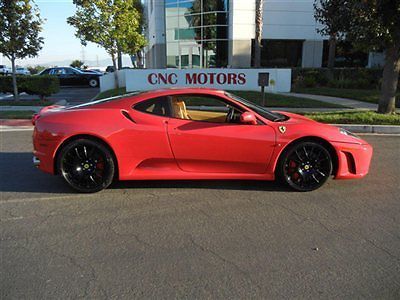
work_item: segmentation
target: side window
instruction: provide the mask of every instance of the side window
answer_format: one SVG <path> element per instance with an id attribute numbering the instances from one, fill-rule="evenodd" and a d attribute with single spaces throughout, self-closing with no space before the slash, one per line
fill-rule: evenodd
<path id="1" fill-rule="evenodd" d="M 63 68 L 57 68 L 52 70 L 52 74 L 58 75 L 62 75 L 66 73 L 65 72 Z"/>
<path id="2" fill-rule="evenodd" d="M 74 70 L 69 68 L 64 68 L 64 70 L 65 74 L 66 74 L 70 75 L 75 74 Z"/>
<path id="3" fill-rule="evenodd" d="M 207 95 L 175 95 L 171 97 L 172 115 L 175 118 L 216 123 L 240 123 L 240 119 L 241 111 L 237 108 L 221 99 Z"/>
<path id="4" fill-rule="evenodd" d="M 148 113 L 160 116 L 168 116 L 170 115 L 170 111 L 169 102 L 167 97 L 160 97 L 152 99 L 143 101 L 135 105 L 134 108 L 135 109 L 142 112 L 147 113 Z"/>

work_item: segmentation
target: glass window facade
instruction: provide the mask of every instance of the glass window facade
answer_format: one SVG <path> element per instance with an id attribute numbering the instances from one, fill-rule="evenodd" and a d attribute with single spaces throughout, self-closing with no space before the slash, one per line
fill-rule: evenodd
<path id="1" fill-rule="evenodd" d="M 228 62 L 228 22 L 229 0 L 165 0 L 166 30 L 167 67 L 174 68 L 202 68 L 226 67 Z"/>

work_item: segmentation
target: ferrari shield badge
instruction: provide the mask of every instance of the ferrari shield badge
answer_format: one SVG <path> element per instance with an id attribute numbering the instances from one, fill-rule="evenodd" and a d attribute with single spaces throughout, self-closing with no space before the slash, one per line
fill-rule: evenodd
<path id="1" fill-rule="evenodd" d="M 284 126 L 279 126 L 278 130 L 279 128 L 279 130 L 282 134 L 286 132 L 286 127 Z"/>

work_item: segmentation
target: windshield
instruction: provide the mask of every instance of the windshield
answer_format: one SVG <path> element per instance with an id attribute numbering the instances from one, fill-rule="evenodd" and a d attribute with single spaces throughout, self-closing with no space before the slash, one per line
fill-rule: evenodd
<path id="1" fill-rule="evenodd" d="M 143 92 L 135 91 L 137 92 L 133 92 L 126 94 L 120 95 L 102 99 L 89 102 L 73 106 L 68 107 L 67 109 L 85 108 L 86 107 L 102 103 L 104 103 L 108 102 L 125 98 L 138 95 L 142 93 Z"/>
<path id="2" fill-rule="evenodd" d="M 277 121 L 287 120 L 287 117 L 278 113 L 275 113 L 268 110 L 263 107 L 256 104 L 252 102 L 242 98 L 234 94 L 226 92 L 226 95 L 231 98 L 238 102 L 247 107 L 255 112 L 268 120 L 276 122 Z"/>

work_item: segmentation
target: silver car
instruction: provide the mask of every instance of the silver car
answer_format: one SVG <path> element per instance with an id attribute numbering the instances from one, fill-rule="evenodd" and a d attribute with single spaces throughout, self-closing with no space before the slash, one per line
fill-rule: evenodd
<path id="1" fill-rule="evenodd" d="M 16 70 L 16 74 L 21 75 L 31 75 L 30 71 L 27 69 L 23 67 L 17 67 Z"/>

